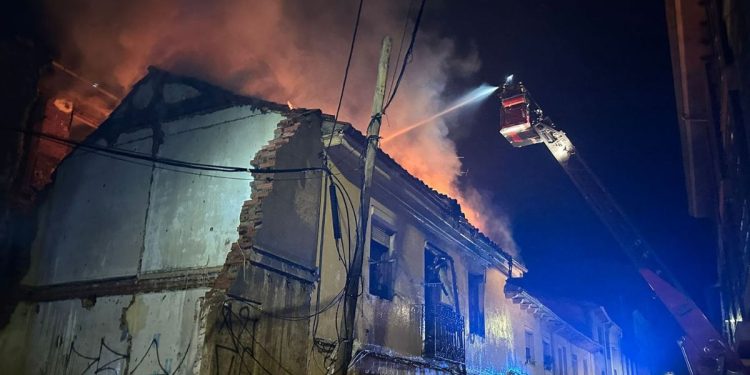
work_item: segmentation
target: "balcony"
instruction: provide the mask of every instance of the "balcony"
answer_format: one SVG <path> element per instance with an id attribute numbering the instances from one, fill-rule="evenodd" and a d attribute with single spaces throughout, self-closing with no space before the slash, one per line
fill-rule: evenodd
<path id="1" fill-rule="evenodd" d="M 464 318 L 454 310 L 453 306 L 441 303 L 424 305 L 425 338 L 424 345 L 424 357 L 429 358 L 463 364 L 465 360 L 464 333 Z"/>

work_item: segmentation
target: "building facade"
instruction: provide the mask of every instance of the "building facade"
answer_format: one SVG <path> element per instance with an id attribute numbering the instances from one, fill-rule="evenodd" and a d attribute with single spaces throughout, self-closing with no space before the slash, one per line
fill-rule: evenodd
<path id="1" fill-rule="evenodd" d="M 358 188 L 365 137 L 355 129 L 315 110 L 297 109 L 235 94 L 200 81 L 152 68 L 97 130 L 56 168 L 54 180 L 40 201 L 38 228 L 32 247 L 31 264 L 24 281 L 23 301 L 16 306 L 10 323 L 0 330 L 0 359 L 11 373 L 84 373 L 315 374 L 331 373 L 340 332 L 343 288 L 356 239 Z M 456 201 L 435 191 L 411 175 L 383 152 L 378 153 L 374 176 L 370 223 L 365 240 L 365 262 L 355 330 L 355 352 L 348 371 L 361 374 L 442 373 L 494 374 L 625 375 L 645 373 L 618 352 L 620 334 L 613 323 L 592 312 L 583 329 L 565 320 L 534 296 L 508 282 L 523 276 L 527 269 L 467 222 Z M 606 329 L 606 336 L 596 336 L 598 325 Z"/>
<path id="2" fill-rule="evenodd" d="M 750 142 L 748 129 L 750 108 L 750 8 L 746 1 L 727 0 L 723 1 L 669 0 L 667 4 L 667 15 L 686 182 L 690 212 L 693 216 L 711 219 L 716 223 L 719 285 L 723 333 L 729 342 L 738 348 L 742 357 L 750 360 L 750 333 L 742 323 L 750 307 L 750 293 L 748 273 L 750 262 L 750 169 L 748 149 Z"/>

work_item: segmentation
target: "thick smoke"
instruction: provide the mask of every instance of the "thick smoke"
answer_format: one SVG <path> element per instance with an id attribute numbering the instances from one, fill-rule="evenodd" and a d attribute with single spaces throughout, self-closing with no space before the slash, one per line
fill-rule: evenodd
<path id="1" fill-rule="evenodd" d="M 59 59 L 69 67 L 116 92 L 123 93 L 144 74 L 147 66 L 152 65 L 203 78 L 235 91 L 301 107 L 321 108 L 329 114 L 335 111 L 358 2 L 313 0 L 157 1 L 76 0 L 72 1 L 50 1 L 45 9 L 49 23 L 49 30 L 59 50 Z M 508 251 L 517 253 L 506 221 L 489 212 L 487 201 L 474 190 L 462 191 L 456 183 L 462 167 L 454 143 L 447 137 L 448 129 L 444 121 L 438 120 L 384 145 L 385 150 L 408 170 L 437 190 L 458 199 L 469 219 Z M 420 30 L 413 59 L 410 63 L 396 100 L 388 112 L 382 131 L 384 135 L 422 119 L 444 108 L 446 84 L 450 78 L 476 73 L 480 64 L 477 54 L 459 55 L 452 40 L 441 36 L 434 30 Z M 404 22 L 410 5 L 408 1 L 366 1 L 340 119 L 365 127 L 368 122 L 380 45 L 383 36 L 390 35 L 393 40 L 392 68 L 398 65 L 395 60 L 405 28 Z"/>

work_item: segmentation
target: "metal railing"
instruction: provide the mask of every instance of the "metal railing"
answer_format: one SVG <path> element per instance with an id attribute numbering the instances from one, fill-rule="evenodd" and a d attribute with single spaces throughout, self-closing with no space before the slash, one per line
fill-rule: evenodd
<path id="1" fill-rule="evenodd" d="M 441 303 L 429 305 L 423 305 L 424 327 L 424 356 L 431 359 L 444 360 L 463 364 L 465 360 L 464 333 L 464 318 L 456 312 L 453 306 Z"/>

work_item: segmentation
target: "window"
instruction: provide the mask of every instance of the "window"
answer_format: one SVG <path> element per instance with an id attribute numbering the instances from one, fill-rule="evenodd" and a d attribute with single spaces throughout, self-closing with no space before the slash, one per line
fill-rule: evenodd
<path id="1" fill-rule="evenodd" d="M 568 348 L 564 347 L 562 349 L 562 353 L 561 358 L 562 358 L 561 362 L 562 366 L 562 374 L 564 375 L 568 375 L 568 362 L 567 349 Z"/>
<path id="2" fill-rule="evenodd" d="M 371 231 L 369 267 L 369 294 L 385 299 L 390 300 L 393 298 L 393 273 L 392 271 L 394 262 L 390 255 L 391 240 L 394 233 L 374 223 L 372 224 Z"/>
<path id="3" fill-rule="evenodd" d="M 458 296 L 455 267 L 453 259 L 444 252 L 427 243 L 424 253 L 424 338 L 423 354 L 428 358 L 464 363 L 465 359 L 465 349 L 464 345 L 465 333 L 465 319 L 459 311 Z"/>
<path id="4" fill-rule="evenodd" d="M 543 344 L 543 353 L 544 369 L 548 371 L 552 371 L 553 369 L 554 360 L 552 352 L 551 346 L 548 341 L 544 341 Z"/>
<path id="5" fill-rule="evenodd" d="M 469 274 L 469 332 L 478 336 L 484 337 L 485 333 L 484 304 L 484 297 L 485 281 L 484 274 Z"/>
<path id="6" fill-rule="evenodd" d="M 578 375 L 578 358 L 576 354 L 571 354 L 571 358 L 572 374 L 574 375 Z"/>
<path id="7" fill-rule="evenodd" d="M 557 373 L 560 375 L 564 375 L 563 372 L 563 364 L 564 358 L 563 353 L 563 349 L 562 347 L 558 347 L 558 354 L 557 369 Z"/>
<path id="8" fill-rule="evenodd" d="M 530 331 L 525 331 L 525 363 L 533 365 L 535 364 L 534 349 L 534 334 Z"/>
<path id="9" fill-rule="evenodd" d="M 583 361 L 583 375 L 589 375 L 588 366 L 588 361 L 589 360 L 585 359 Z"/>

